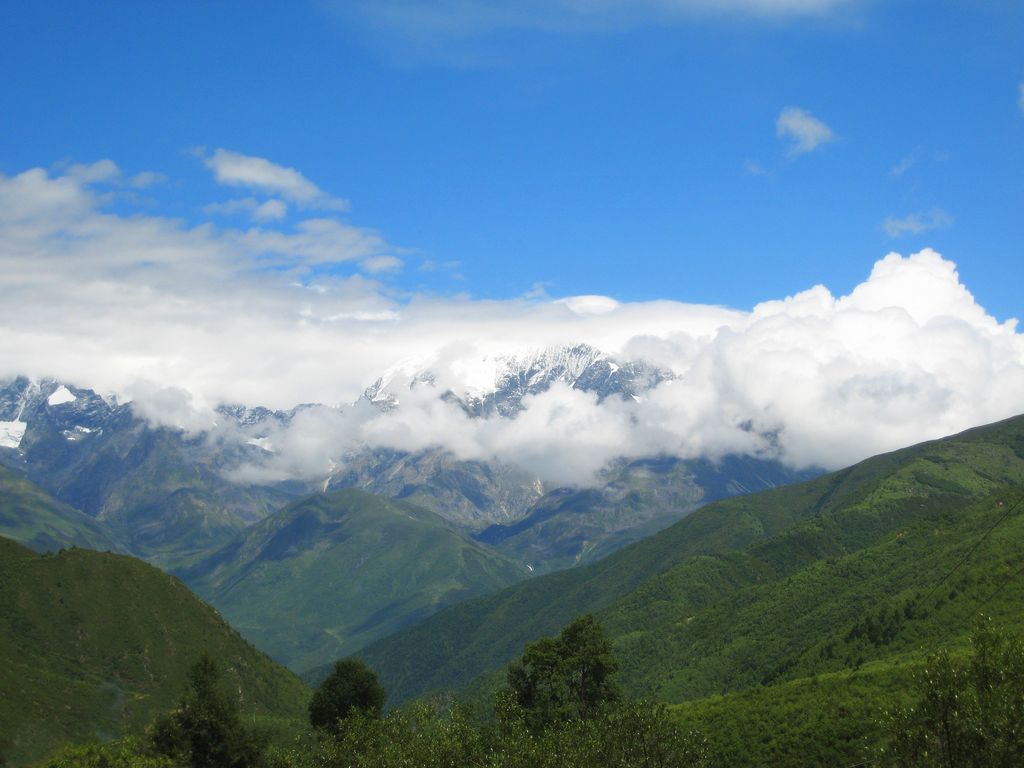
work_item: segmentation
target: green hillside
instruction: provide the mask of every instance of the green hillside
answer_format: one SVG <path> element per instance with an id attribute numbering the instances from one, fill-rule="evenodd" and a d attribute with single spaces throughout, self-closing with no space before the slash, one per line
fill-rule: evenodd
<path id="1" fill-rule="evenodd" d="M 15 540 L 38 552 L 52 551 L 70 546 L 76 546 L 99 550 L 117 550 L 121 549 L 105 526 L 88 516 L 54 499 L 44 491 L 11 470 L 0 466 L 0 535 Z"/>
<path id="2" fill-rule="evenodd" d="M 445 610 L 418 626 L 365 648 L 359 655 L 378 670 L 394 699 L 402 700 L 439 688 L 460 687 L 513 659 L 530 639 L 555 633 L 576 614 L 594 610 L 609 629 L 623 663 L 623 684 L 631 692 L 676 702 L 839 668 L 883 655 L 868 636 L 878 637 L 877 623 L 894 623 L 893 612 L 906 616 L 898 625 L 899 646 L 907 650 L 936 643 L 945 621 L 963 620 L 979 606 L 979 594 L 1024 554 L 1016 516 L 1004 521 L 983 543 L 992 549 L 974 572 L 965 568 L 956 577 L 973 579 L 974 593 L 961 584 L 956 594 L 970 594 L 958 602 L 945 594 L 947 617 L 933 605 L 918 605 L 930 587 L 1016 499 L 1024 482 L 1024 418 L 1017 418 L 874 458 L 850 468 L 806 483 L 712 503 L 669 529 L 589 566 L 554 574 Z M 862 634 L 846 635 L 863 624 Z"/>
<path id="3" fill-rule="evenodd" d="M 529 576 L 527 568 L 467 538 L 434 512 L 353 489 L 315 496 L 296 502 L 240 534 L 233 542 L 180 575 L 254 643 L 294 669 L 307 669 L 345 656 L 371 641 L 405 627 L 432 614 L 442 606 L 501 588 Z"/>
<path id="4" fill-rule="evenodd" d="M 8 539 L 0 539 L 0 710 L 0 738 L 11 742 L 4 754 L 16 764 L 38 758 L 64 742 L 111 738 L 148 725 L 156 714 L 172 707 L 180 696 L 188 670 L 204 649 L 221 662 L 246 714 L 302 718 L 309 690 L 293 675 L 253 648 L 179 581 L 138 560 L 120 555 L 76 549 L 41 556 Z"/>

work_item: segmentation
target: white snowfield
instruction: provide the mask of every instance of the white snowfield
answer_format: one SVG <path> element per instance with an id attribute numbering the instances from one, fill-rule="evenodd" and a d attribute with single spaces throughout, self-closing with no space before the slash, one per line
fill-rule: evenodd
<path id="1" fill-rule="evenodd" d="M 0 421 L 0 447 L 7 448 L 18 448 L 24 435 L 27 425 L 24 421 Z"/>
<path id="2" fill-rule="evenodd" d="M 66 386 L 62 385 L 50 395 L 47 400 L 48 405 L 55 406 L 77 401 L 76 397 Z"/>

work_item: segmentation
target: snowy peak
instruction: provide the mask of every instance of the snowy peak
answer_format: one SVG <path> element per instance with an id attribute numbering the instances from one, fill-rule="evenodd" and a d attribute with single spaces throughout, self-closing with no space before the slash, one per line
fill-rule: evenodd
<path id="1" fill-rule="evenodd" d="M 33 381 L 23 376 L 0 383 L 0 448 L 21 449 L 28 434 L 56 433 L 71 442 L 78 442 L 101 433 L 111 418 L 121 412 L 121 407 L 110 403 L 93 391 L 71 386 L 49 379 Z"/>
<path id="2" fill-rule="evenodd" d="M 250 407 L 238 404 L 228 404 L 219 406 L 215 409 L 218 414 L 231 420 L 241 426 L 253 426 L 263 424 L 269 421 L 275 421 L 279 423 L 287 423 L 290 419 L 292 414 L 280 411 L 276 411 L 260 406 Z"/>
<path id="3" fill-rule="evenodd" d="M 47 404 L 51 407 L 75 402 L 77 398 L 66 386 L 62 384 L 47 398 Z"/>
<path id="4" fill-rule="evenodd" d="M 624 399 L 638 399 L 641 393 L 675 376 L 671 371 L 657 368 L 642 361 L 618 361 L 606 353 L 585 344 L 544 348 L 519 354 L 489 357 L 481 361 L 483 370 L 493 366 L 492 385 L 483 387 L 457 383 L 440 394 L 442 399 L 457 404 L 468 414 L 475 417 L 499 416 L 513 418 L 523 409 L 522 401 L 526 397 L 544 392 L 557 382 L 575 389 L 596 394 L 600 402 L 612 396 Z M 392 370 L 366 388 L 359 401 L 367 402 L 385 413 L 399 407 L 401 390 L 420 386 L 437 387 L 437 378 L 429 369 L 413 375 Z"/>
<path id="5" fill-rule="evenodd" d="M 558 381 L 574 389 L 596 394 L 600 402 L 610 397 L 635 400 L 639 394 L 674 376 L 673 372 L 656 368 L 642 361 L 618 361 L 606 353 L 584 344 L 543 349 L 533 353 L 506 358 L 498 375 L 492 392 L 458 398 L 468 412 L 479 417 L 495 414 L 513 418 L 522 408 L 523 397 L 544 392 Z"/>

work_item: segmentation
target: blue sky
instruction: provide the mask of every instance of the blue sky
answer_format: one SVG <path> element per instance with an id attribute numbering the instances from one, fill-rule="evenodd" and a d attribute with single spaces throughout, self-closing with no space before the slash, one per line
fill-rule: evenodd
<path id="1" fill-rule="evenodd" d="M 432 2 L 343 2 L 102 3 L 58 2 L 8 3 L 0 36 L 1 171 L 10 176 L 30 168 L 113 159 L 126 173 L 157 172 L 166 180 L 146 189 L 139 208 L 200 223 L 205 205 L 233 197 L 214 183 L 193 147 L 222 148 L 294 169 L 328 194 L 351 201 L 345 220 L 379 232 L 403 259 L 404 269 L 379 278 L 395 291 L 465 292 L 480 298 L 511 298 L 541 286 L 551 295 L 604 294 L 628 301 L 664 298 L 745 308 L 824 282 L 838 296 L 853 288 L 885 253 L 933 247 L 958 265 L 962 281 L 997 319 L 1020 315 L 1024 233 L 1024 7 L 1015 2 L 814 2 L 735 3 L 734 11 L 717 15 L 668 0 L 637 4 L 647 10 L 594 10 L 595 3 Z M 777 134 L 777 121 L 785 107 L 801 109 L 831 130 L 833 138 L 804 153 L 791 152 L 795 140 Z"/>
<path id="2" fill-rule="evenodd" d="M 289 408 L 297 403 L 351 404 L 379 377 L 403 405 L 394 411 L 326 408 L 297 420 L 256 476 L 321 478 L 358 444 L 410 451 L 440 445 L 464 459 L 502 458 L 562 482 L 586 482 L 614 456 L 755 454 L 830 467 L 1024 411 L 1024 334 L 1016 327 L 1024 271 L 1024 5 L 1006 0 L 504 0 L 292 0 L 288 2 L 52 2 L 6 3 L 0 43 L 0 376 L 50 377 L 134 400 L 137 412 L 154 423 L 198 431 L 212 428 L 218 402 Z M 671 373 L 638 401 L 610 402 L 561 385 L 529 400 L 518 418 L 470 420 L 440 393 L 472 395 L 539 350 L 579 343 Z M 409 381 L 428 370 L 437 386 L 410 389 Z"/>

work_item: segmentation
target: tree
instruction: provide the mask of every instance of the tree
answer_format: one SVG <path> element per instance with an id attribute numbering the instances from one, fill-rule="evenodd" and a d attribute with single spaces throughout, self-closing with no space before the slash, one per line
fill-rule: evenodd
<path id="1" fill-rule="evenodd" d="M 1018 639 L 1010 639 L 994 631 L 984 618 L 976 626 L 972 639 L 973 654 L 968 663 L 956 663 L 945 651 L 929 657 L 916 679 L 919 697 L 914 707 L 897 710 L 890 722 L 891 740 L 883 755 L 891 765 L 906 766 L 1009 767 L 1024 765 L 1024 660 L 1024 644 Z"/>
<path id="2" fill-rule="evenodd" d="M 507 674 L 508 686 L 518 706 L 522 708 L 531 730 L 539 731 L 554 723 L 575 719 L 587 720 L 602 712 L 606 705 L 617 700 L 619 695 L 612 679 L 618 668 L 618 663 L 602 628 L 593 615 L 587 614 L 573 620 L 557 638 L 542 638 L 527 645 L 521 659 L 508 667 Z"/>
<path id="3" fill-rule="evenodd" d="M 194 768 L 247 768 L 258 761 L 263 746 L 257 736 L 243 725 L 240 719 L 237 702 L 222 687 L 219 670 L 211 657 L 205 652 L 190 670 L 188 686 L 176 710 L 156 721 L 153 728 L 151 738 L 157 752 L 190 765 Z"/>
<path id="4" fill-rule="evenodd" d="M 314 693 L 309 709 L 310 723 L 315 727 L 337 733 L 339 721 L 348 717 L 355 710 L 362 711 L 375 718 L 379 718 L 385 701 L 386 695 L 375 673 L 363 663 L 355 659 L 337 661 L 332 671 Z"/>

